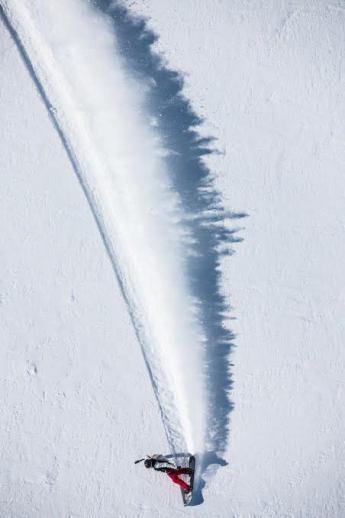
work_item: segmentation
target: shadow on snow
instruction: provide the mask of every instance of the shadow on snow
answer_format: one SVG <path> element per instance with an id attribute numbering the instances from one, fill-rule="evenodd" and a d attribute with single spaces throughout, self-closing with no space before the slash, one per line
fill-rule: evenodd
<path id="1" fill-rule="evenodd" d="M 155 120 L 164 145 L 171 153 L 165 158 L 174 188 L 178 194 L 187 217 L 185 223 L 194 239 L 190 246 L 190 254 L 187 266 L 190 285 L 199 310 L 200 319 L 206 338 L 206 367 L 208 404 L 207 429 L 205 440 L 205 451 L 198 453 L 200 475 L 196 481 L 191 506 L 203 503 L 202 491 L 205 484 L 204 475 L 228 463 L 222 457 L 226 449 L 229 435 L 229 415 L 233 407 L 228 395 L 232 384 L 229 359 L 234 337 L 227 325 L 229 306 L 220 289 L 220 263 L 222 256 L 234 254 L 231 244 L 242 240 L 235 233 L 240 229 L 231 227 L 234 221 L 246 217 L 245 213 L 229 213 L 224 210 L 220 194 L 215 190 L 213 176 L 202 158 L 216 152 L 211 146 L 214 138 L 200 136 L 198 129 L 202 121 L 196 114 L 183 93 L 183 79 L 181 74 L 168 68 L 162 59 L 151 47 L 157 39 L 143 18 L 131 15 L 126 8 L 111 0 L 92 0 L 93 4 L 111 18 L 124 62 L 134 77 L 151 85 L 147 93 L 147 107 L 151 117 Z"/>

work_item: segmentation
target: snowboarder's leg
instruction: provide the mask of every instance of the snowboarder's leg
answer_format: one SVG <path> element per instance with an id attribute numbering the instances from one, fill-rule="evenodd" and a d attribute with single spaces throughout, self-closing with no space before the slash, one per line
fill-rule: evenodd
<path id="1" fill-rule="evenodd" d="M 184 490 L 188 492 L 190 488 L 188 484 L 177 476 L 180 474 L 186 473 L 185 472 L 182 467 L 182 471 L 181 473 L 181 469 L 168 472 L 167 473 L 167 474 L 172 481 L 176 484 L 178 485 Z"/>

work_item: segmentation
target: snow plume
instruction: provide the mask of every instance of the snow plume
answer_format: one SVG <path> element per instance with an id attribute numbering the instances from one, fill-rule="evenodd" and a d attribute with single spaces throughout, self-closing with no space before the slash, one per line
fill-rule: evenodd
<path id="1" fill-rule="evenodd" d="M 206 411 L 204 443 L 198 460 L 199 474 L 213 475 L 215 467 L 226 463 L 222 456 L 226 448 L 229 435 L 229 416 L 233 406 L 229 398 L 231 386 L 231 376 L 229 368 L 229 356 L 232 345 L 233 335 L 226 321 L 229 311 L 229 301 L 223 296 L 220 264 L 223 256 L 233 254 L 232 244 L 241 240 L 233 223 L 245 217 L 245 213 L 225 212 L 223 202 L 215 186 L 214 177 L 205 158 L 214 152 L 211 137 L 201 136 L 202 122 L 184 94 L 184 81 L 179 73 L 169 68 L 164 60 L 155 50 L 157 38 L 143 18 L 132 14 L 119 2 L 108 0 L 94 0 L 94 4 L 111 18 L 121 54 L 132 75 L 139 81 L 144 81 L 152 86 L 146 91 L 146 106 L 153 119 L 166 148 L 171 151 L 165 158 L 173 188 L 178 194 L 184 217 L 184 224 L 193 238 L 189 243 L 189 254 L 187 262 L 187 272 L 190 292 L 198 308 L 197 317 L 202 330 L 204 341 L 203 361 L 204 365 L 206 401 L 199 407 Z M 202 499 L 201 490 L 205 481 L 200 477 L 195 487 L 194 504 L 200 503 Z"/>
<path id="2" fill-rule="evenodd" d="M 165 67 L 151 48 L 155 38 L 143 20 L 131 18 L 122 6 L 109 0 L 96 0 L 91 3 L 81 0 L 2 0 L 5 12 L 25 61 L 48 108 L 89 202 L 118 278 L 134 324 L 160 408 L 169 443 L 173 450 L 203 453 L 201 466 L 221 462 L 218 456 L 225 448 L 228 432 L 228 417 L 231 407 L 228 397 L 230 385 L 228 358 L 232 335 L 223 323 L 227 307 L 219 286 L 219 265 L 221 254 L 230 252 L 228 243 L 235 240 L 233 233 L 225 223 L 226 217 L 209 171 L 201 158 L 209 152 L 209 139 L 199 137 L 196 127 L 201 122 L 181 93 L 183 83 L 179 75 Z M 231 214 L 230 218 L 243 216 Z"/>
<path id="3" fill-rule="evenodd" d="M 106 17 L 86 2 L 80 0 L 20 1 L 13 0 L 2 3 L 31 63 L 33 71 L 51 105 L 51 112 L 61 131 L 105 241 L 130 310 L 161 410 L 170 445 L 176 451 L 201 451 L 205 433 L 205 403 L 203 372 L 203 333 L 196 317 L 197 309 L 189 289 L 185 271 L 188 254 L 188 244 L 192 238 L 183 222 L 184 215 L 179 198 L 173 191 L 165 160 L 166 152 L 155 128 L 144 108 L 147 84 L 132 80 L 126 71 L 117 52 L 114 32 Z"/>

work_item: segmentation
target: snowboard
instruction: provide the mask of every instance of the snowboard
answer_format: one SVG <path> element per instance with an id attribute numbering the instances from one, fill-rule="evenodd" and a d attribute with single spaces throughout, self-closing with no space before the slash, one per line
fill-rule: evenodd
<path id="1" fill-rule="evenodd" d="M 186 475 L 189 479 L 190 490 L 189 491 L 185 491 L 185 490 L 181 488 L 181 490 L 183 502 L 185 506 L 189 505 L 192 499 L 193 488 L 195 471 L 195 457 L 191 454 L 188 459 L 188 467 L 193 470 L 193 472 L 190 476 Z"/>

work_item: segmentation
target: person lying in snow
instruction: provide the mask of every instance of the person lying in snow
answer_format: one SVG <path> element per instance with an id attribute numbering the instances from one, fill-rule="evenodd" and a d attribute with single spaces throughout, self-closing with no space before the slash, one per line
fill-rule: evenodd
<path id="1" fill-rule="evenodd" d="M 176 465 L 160 454 L 156 454 L 151 456 L 147 456 L 144 460 L 144 464 L 147 469 L 152 468 L 156 471 L 162 472 L 167 474 L 170 479 L 176 484 L 180 486 L 184 491 L 189 492 L 191 487 L 182 479 L 178 476 L 184 474 L 192 476 L 193 472 L 192 468 L 184 468 Z"/>

